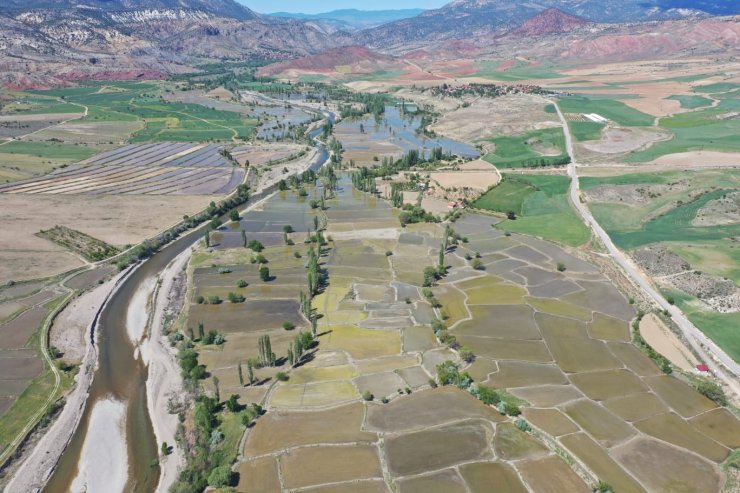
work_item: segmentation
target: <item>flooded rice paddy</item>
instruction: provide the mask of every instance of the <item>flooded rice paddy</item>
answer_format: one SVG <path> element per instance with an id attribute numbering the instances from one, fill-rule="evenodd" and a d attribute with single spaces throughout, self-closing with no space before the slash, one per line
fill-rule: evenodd
<path id="1" fill-rule="evenodd" d="M 345 159 L 356 159 L 358 163 L 367 164 L 375 156 L 390 156 L 399 157 L 411 150 L 417 150 L 423 155 L 428 156 L 432 149 L 441 147 L 444 152 L 466 158 L 478 157 L 480 153 L 476 148 L 468 144 L 439 136 L 427 136 L 419 131 L 422 123 L 422 118 L 412 114 L 403 114 L 401 110 L 394 106 L 388 106 L 380 119 L 371 116 L 341 120 L 335 127 L 334 132 L 337 139 L 341 141 L 345 151 Z"/>
<path id="2" fill-rule="evenodd" d="M 630 343 L 629 324 L 636 312 L 626 299 L 596 268 L 553 244 L 525 236 L 507 235 L 491 227 L 491 217 L 466 215 L 451 226 L 470 241 L 452 248 L 445 257 L 451 271 L 432 291 L 442 306 L 436 313 L 421 293 L 422 268 L 436 264 L 443 230 L 439 225 L 411 225 L 401 231 L 395 211 L 380 199 L 355 191 L 344 178 L 336 197 L 327 201 L 327 211 L 311 210 L 295 191 L 287 191 L 266 202 L 263 212 L 248 213 L 237 228 L 223 227 L 221 244 L 195 254 L 193 268 L 194 293 L 224 292 L 239 276 L 249 284 L 241 291 L 248 301 L 232 307 L 217 304 L 206 311 L 192 299 L 189 325 L 219 326 L 229 336 L 221 349 L 203 349 L 200 359 L 221 382 L 221 395 L 238 394 L 244 402 L 262 402 L 268 412 L 249 430 L 238 466 L 240 492 L 296 488 L 326 491 L 489 491 L 492 483 L 504 492 L 591 491 L 584 475 L 611 483 L 619 492 L 664 491 L 716 491 L 723 480 L 719 465 L 740 443 L 740 421 L 674 377 L 663 375 L 653 362 Z M 278 371 L 288 371 L 287 365 L 256 370 L 259 384 L 244 387 L 237 380 L 236 365 L 257 354 L 257 337 L 269 334 L 277 357 L 284 356 L 295 334 L 280 327 L 295 316 L 296 285 L 300 286 L 301 260 L 307 250 L 301 228 L 309 227 L 318 213 L 326 216 L 328 248 L 322 259 L 330 284 L 312 301 L 319 314 L 319 349 L 283 383 L 272 380 Z M 477 381 L 522 399 L 523 416 L 537 432 L 524 433 L 511 420 L 458 387 L 431 387 L 437 363 L 453 359 Z M 449 333 L 477 356 L 470 366 L 459 360 L 458 353 L 440 344 L 430 329 L 431 319 L 444 313 Z M 265 284 L 248 261 L 252 254 L 240 245 L 242 227 L 252 237 L 270 245 L 262 252 L 275 279 Z M 281 228 L 288 223 L 296 229 L 295 245 L 285 246 Z M 478 252 L 486 270 L 474 270 L 464 256 Z M 555 446 L 573 458 L 580 476 L 555 451 Z M 226 266 L 232 273 L 216 273 Z M 309 327 L 304 319 L 297 329 Z"/>

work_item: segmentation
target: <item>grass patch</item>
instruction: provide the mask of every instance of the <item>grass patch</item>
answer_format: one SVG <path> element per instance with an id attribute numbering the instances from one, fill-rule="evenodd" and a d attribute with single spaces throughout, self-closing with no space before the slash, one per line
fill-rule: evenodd
<path id="1" fill-rule="evenodd" d="M 667 247 L 685 260 L 694 268 L 703 272 L 731 279 L 735 284 L 740 285 L 740 245 L 721 240 L 712 241 L 683 243 L 666 243 Z"/>
<path id="2" fill-rule="evenodd" d="M 720 83 L 715 83 L 693 87 L 692 91 L 700 93 L 715 93 L 732 91 L 732 90 L 740 88 L 740 84 L 728 82 L 718 82 Z"/>
<path id="3" fill-rule="evenodd" d="M 712 101 L 709 99 L 702 96 L 688 95 L 673 95 L 665 99 L 679 101 L 682 108 L 687 109 L 694 109 L 711 105 Z"/>
<path id="4" fill-rule="evenodd" d="M 500 229 L 540 237 L 568 245 L 579 246 L 590 240 L 590 232 L 580 219 L 570 203 L 567 195 L 570 181 L 568 177 L 556 175 L 524 175 L 506 173 L 502 182 L 475 201 L 472 207 L 506 213 L 513 211 L 519 216 L 516 220 L 506 220 L 497 225 Z"/>
<path id="5" fill-rule="evenodd" d="M 484 157 L 485 160 L 501 168 L 509 168 L 543 166 L 566 164 L 569 160 L 565 149 L 564 136 L 561 128 L 550 128 L 526 133 L 514 136 L 498 137 L 487 140 L 495 144 L 495 150 Z"/>
<path id="6" fill-rule="evenodd" d="M 476 208 L 506 213 L 512 211 L 519 215 L 522 213 L 522 206 L 528 195 L 536 190 L 535 186 L 529 182 L 505 176 L 504 180 L 498 185 L 477 199 L 472 205 Z"/>
<path id="7" fill-rule="evenodd" d="M 473 76 L 476 76 L 498 81 L 513 81 L 533 79 L 549 79 L 563 77 L 553 68 L 540 65 L 533 65 L 517 60 L 515 64 L 503 70 L 501 68 L 503 62 L 491 61 L 481 61 L 476 63 L 478 70 Z"/>
<path id="8" fill-rule="evenodd" d="M 119 249 L 91 236 L 64 226 L 56 226 L 51 229 L 37 233 L 36 236 L 46 239 L 66 248 L 90 261 L 95 262 L 100 261 L 113 256 L 119 253 Z"/>
<path id="9" fill-rule="evenodd" d="M 135 134 L 131 142 L 232 140 L 234 138 L 245 139 L 251 136 L 256 126 L 256 121 L 235 112 L 218 110 L 197 104 L 163 100 L 159 96 L 166 87 L 162 84 L 146 83 L 92 83 L 85 87 L 38 91 L 33 94 L 61 98 L 70 103 L 83 104 L 89 108 L 88 116 L 80 121 L 142 121 L 145 127 Z M 67 103 L 66 107 L 75 108 Z"/>
<path id="10" fill-rule="evenodd" d="M 699 300 L 683 292 L 673 289 L 663 289 L 664 293 L 674 299 L 676 304 L 695 325 L 736 361 L 740 363 L 740 331 L 732 329 L 740 326 L 740 313 L 719 313 L 705 308 Z"/>
<path id="11" fill-rule="evenodd" d="M 588 121 L 575 121 L 569 123 L 570 130 L 576 141 L 580 141 L 597 140 L 601 138 L 601 132 L 605 125 L 599 123 Z"/>
<path id="12" fill-rule="evenodd" d="M 691 223 L 699 210 L 710 201 L 721 197 L 726 194 L 727 190 L 718 190 L 705 193 L 695 200 L 676 207 L 644 224 L 641 230 L 633 231 L 614 231 L 610 235 L 616 244 L 625 249 L 632 249 L 646 244 L 663 241 L 668 241 L 680 239 L 684 241 L 717 240 L 740 235 L 740 224 L 731 224 L 719 226 L 701 227 L 694 227 Z"/>
<path id="13" fill-rule="evenodd" d="M 740 120 L 732 118 L 728 115 L 736 105 L 740 104 L 740 100 L 736 99 L 722 100 L 718 107 L 684 113 L 661 119 L 659 125 L 663 128 L 672 132 L 675 136 L 671 140 L 659 142 L 645 150 L 632 153 L 626 157 L 628 162 L 640 162 L 651 161 L 661 156 L 674 153 L 705 150 L 728 151 L 740 151 L 740 141 L 737 137 L 740 132 Z"/>
<path id="14" fill-rule="evenodd" d="M 653 116 L 641 112 L 630 107 L 619 101 L 613 99 L 593 98 L 582 96 L 566 96 L 558 99 L 561 110 L 565 113 L 596 113 L 623 126 L 651 126 L 654 120 Z"/>
<path id="15" fill-rule="evenodd" d="M 48 142 L 26 141 L 13 141 L 0 147 L 0 153 L 11 154 L 28 155 L 46 159 L 84 160 L 92 156 L 98 152 L 95 149 L 79 145 Z"/>

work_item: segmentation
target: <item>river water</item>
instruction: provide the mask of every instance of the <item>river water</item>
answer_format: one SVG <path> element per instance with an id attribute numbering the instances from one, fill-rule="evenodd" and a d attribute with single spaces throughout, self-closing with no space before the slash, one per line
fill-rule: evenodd
<path id="1" fill-rule="evenodd" d="M 155 254 L 130 274 L 100 313 L 97 330 L 98 365 L 80 423 L 44 490 L 49 493 L 57 493 L 80 489 L 79 478 L 81 470 L 81 458 L 86 454 L 85 469 L 98 469 L 97 474 L 104 481 L 109 479 L 106 474 L 123 465 L 111 464 L 105 448 L 109 441 L 120 441 L 117 420 L 112 415 L 98 412 L 96 408 L 108 408 L 112 402 L 124 407 L 121 418 L 125 423 L 125 445 L 128 464 L 125 492 L 154 492 L 159 481 L 160 469 L 157 463 L 159 449 L 148 412 L 146 391 L 147 369 L 129 335 L 127 324 L 129 308 L 137 293 L 144 288 L 177 256 L 202 238 L 202 229 L 197 229 L 184 235 Z M 316 140 L 317 155 L 309 169 L 318 170 L 328 158 L 326 146 Z M 87 437 L 91 430 L 91 422 L 96 423 L 95 437 Z M 249 200 L 253 202 L 273 191 L 268 190 Z M 120 489 L 120 485 L 108 484 L 110 493 Z M 333 121 L 335 116 L 331 113 L 323 115 Z M 84 453 L 87 446 L 95 452 Z M 102 444 L 93 445 L 101 439 Z"/>

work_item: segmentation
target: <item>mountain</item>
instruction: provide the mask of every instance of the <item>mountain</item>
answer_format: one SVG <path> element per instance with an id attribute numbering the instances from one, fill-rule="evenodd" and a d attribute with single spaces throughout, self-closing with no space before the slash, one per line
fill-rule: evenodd
<path id="1" fill-rule="evenodd" d="M 328 49 L 353 43 L 348 33 L 335 31 L 329 32 L 311 23 L 294 20 L 264 17 L 230 0 L 79 0 L 70 8 L 70 0 L 23 0 L 24 9 L 20 0 L 5 0 L 0 12 L 0 83 L 21 87 L 39 87 L 68 84 L 70 80 L 84 78 L 102 78 L 163 77 L 167 74 L 193 70 L 191 65 L 210 61 L 260 59 L 282 60 L 313 54 Z"/>
<path id="2" fill-rule="evenodd" d="M 255 19 L 259 16 L 245 6 L 238 3 L 233 0 L 3 0 L 0 10 L 5 9 L 19 9 L 23 10 L 40 9 L 53 9 L 64 10 L 84 8 L 110 12 L 115 11 L 160 10 L 196 10 L 222 17 L 244 20 Z"/>
<path id="3" fill-rule="evenodd" d="M 350 73 L 371 73 L 379 70 L 383 70 L 397 64 L 393 57 L 381 54 L 361 46 L 349 46 L 327 50 L 322 53 L 270 65 L 261 69 L 258 73 L 261 76 L 273 76 L 279 74 L 296 73 L 320 73 L 325 74 L 337 72 Z"/>
<path id="4" fill-rule="evenodd" d="M 556 8 L 565 13 L 598 23 L 615 23 L 705 17 L 713 12 L 740 13 L 740 2 L 733 0 L 541 0 L 535 2 L 517 2 L 510 0 L 456 0 L 438 9 L 426 11 L 413 18 L 396 21 L 374 28 L 364 30 L 356 36 L 362 43 L 372 47 L 400 52 L 421 47 L 426 43 L 451 39 L 467 39 L 471 37 L 494 37 L 516 28 L 527 20 L 549 8 Z"/>
<path id="5" fill-rule="evenodd" d="M 520 37 L 531 37 L 568 32 L 590 23 L 586 19 L 568 14 L 556 8 L 548 8 L 521 24 L 520 26 L 510 33 L 510 35 Z"/>
<path id="6" fill-rule="evenodd" d="M 424 9 L 375 10 L 342 9 L 323 13 L 315 14 L 311 14 L 280 12 L 273 13 L 268 15 L 275 17 L 296 19 L 310 21 L 319 21 L 337 28 L 351 30 L 364 29 L 379 26 L 391 22 L 403 19 L 414 17 L 424 12 Z"/>

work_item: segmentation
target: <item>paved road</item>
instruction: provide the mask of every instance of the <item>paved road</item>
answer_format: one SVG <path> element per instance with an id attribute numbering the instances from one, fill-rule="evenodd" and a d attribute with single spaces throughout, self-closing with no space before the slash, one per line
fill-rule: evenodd
<path id="1" fill-rule="evenodd" d="M 626 273 L 632 282 L 645 292 L 660 308 L 668 311 L 671 315 L 672 319 L 682 331 L 685 338 L 711 369 L 713 373 L 726 382 L 736 395 L 740 396 L 740 385 L 737 379 L 740 374 L 740 366 L 691 322 L 677 306 L 670 304 L 658 290 L 654 288 L 649 278 L 626 254 L 616 247 L 607 233 L 595 219 L 588 208 L 581 202 L 579 178 L 577 172 L 572 136 L 566 121 L 557 103 L 553 101 L 554 106 L 563 125 L 567 151 L 572 159 L 568 169 L 568 173 L 571 179 L 570 191 L 570 199 L 585 222 L 601 240 L 612 258 Z M 720 366 L 719 361 L 724 367 Z"/>

